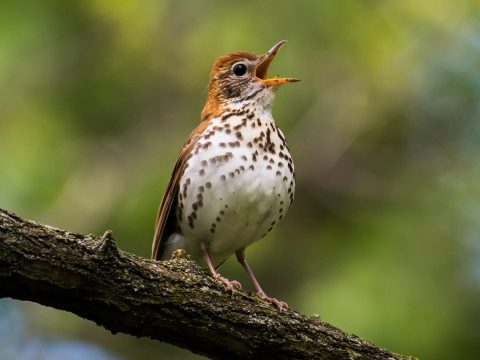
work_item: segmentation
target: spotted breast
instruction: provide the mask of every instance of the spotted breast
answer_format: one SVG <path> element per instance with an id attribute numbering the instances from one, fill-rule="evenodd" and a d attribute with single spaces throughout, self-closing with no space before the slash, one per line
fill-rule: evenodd
<path id="1" fill-rule="evenodd" d="M 179 183 L 178 204 L 176 211 L 178 230 L 167 240 L 164 258 L 169 258 L 175 249 L 184 248 L 198 261 L 202 261 L 201 243 L 205 242 L 208 246 L 213 263 L 218 265 L 238 250 L 244 248 L 263 237 L 281 220 L 293 201 L 295 184 L 293 163 L 284 136 L 275 123 L 269 111 L 265 111 L 263 107 L 253 105 L 238 109 L 231 109 L 221 117 L 214 118 L 199 137 L 185 165 L 185 169 Z"/>

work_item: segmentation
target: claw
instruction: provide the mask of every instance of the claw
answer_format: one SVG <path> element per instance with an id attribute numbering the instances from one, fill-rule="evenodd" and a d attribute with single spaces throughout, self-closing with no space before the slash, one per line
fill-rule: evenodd
<path id="1" fill-rule="evenodd" d="M 233 295 L 233 293 L 236 289 L 234 288 L 241 289 L 241 285 L 238 281 L 234 280 L 230 281 L 227 279 L 223 277 L 217 272 L 215 267 L 212 262 L 209 254 L 207 245 L 204 243 L 201 244 L 202 252 L 203 250 L 205 260 L 212 275 L 214 279 L 218 280 L 224 284 L 226 285 L 227 289 L 231 291 Z"/>
<path id="2" fill-rule="evenodd" d="M 261 292 L 257 292 L 257 296 L 273 304 L 281 311 L 285 309 L 288 309 L 288 305 L 287 303 L 277 299 L 276 298 L 267 296 L 262 290 Z"/>
<path id="3" fill-rule="evenodd" d="M 213 277 L 218 280 L 224 284 L 227 288 L 229 290 L 233 293 L 235 290 L 239 290 L 243 287 L 241 285 L 238 281 L 234 280 L 231 280 L 231 281 L 226 278 L 221 276 L 222 275 L 216 274 L 218 275 Z"/>

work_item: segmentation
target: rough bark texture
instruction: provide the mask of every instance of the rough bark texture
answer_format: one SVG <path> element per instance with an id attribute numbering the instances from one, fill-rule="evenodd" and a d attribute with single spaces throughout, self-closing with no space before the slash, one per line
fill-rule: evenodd
<path id="1" fill-rule="evenodd" d="M 181 253 L 169 261 L 160 262 L 148 260 L 117 249 L 109 230 L 100 238 L 90 235 L 75 234 L 26 220 L 0 209 L 0 296 L 35 302 L 74 313 L 83 318 L 90 319 L 114 333 L 122 332 L 137 336 L 145 336 L 171 343 L 215 359 L 410 359 L 390 352 L 314 318 L 310 318 L 290 310 L 280 312 L 268 303 L 254 296 L 241 291 L 231 294 L 220 284 Z"/>

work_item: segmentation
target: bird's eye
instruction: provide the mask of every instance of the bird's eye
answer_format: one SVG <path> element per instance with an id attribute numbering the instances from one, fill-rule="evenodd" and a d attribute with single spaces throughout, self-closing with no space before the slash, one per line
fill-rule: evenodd
<path id="1" fill-rule="evenodd" d="M 240 77 L 241 76 L 245 75 L 247 71 L 247 67 L 245 63 L 241 62 L 237 63 L 232 66 L 232 71 L 234 74 L 235 75 Z"/>

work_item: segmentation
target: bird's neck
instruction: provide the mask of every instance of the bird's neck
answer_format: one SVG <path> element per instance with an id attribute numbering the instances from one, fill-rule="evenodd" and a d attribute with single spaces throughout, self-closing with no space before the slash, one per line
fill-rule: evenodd
<path id="1" fill-rule="evenodd" d="M 202 111 L 201 116 L 202 121 L 207 121 L 213 118 L 232 111 L 239 111 L 243 109 L 247 109 L 260 115 L 266 112 L 270 117 L 272 105 L 275 95 L 274 89 L 262 87 L 248 95 L 242 98 L 225 99 L 214 91 L 209 91 L 206 103 Z"/>
<path id="2" fill-rule="evenodd" d="M 224 111 L 224 106 L 222 101 L 215 97 L 210 98 L 210 96 L 209 96 L 205 104 L 201 114 L 201 121 L 207 121 L 215 117 L 216 117 Z"/>

